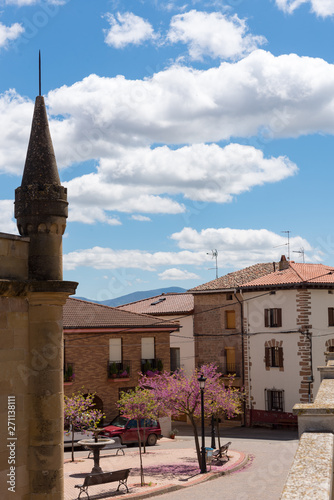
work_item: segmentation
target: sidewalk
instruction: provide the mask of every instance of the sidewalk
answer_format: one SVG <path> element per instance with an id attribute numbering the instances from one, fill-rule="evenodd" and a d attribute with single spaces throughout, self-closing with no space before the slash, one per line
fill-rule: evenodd
<path id="1" fill-rule="evenodd" d="M 90 499 L 104 498 L 103 499 L 119 497 L 126 499 L 134 498 L 139 499 L 157 495 L 162 492 L 179 490 L 213 478 L 225 474 L 241 469 L 250 463 L 248 456 L 241 452 L 228 450 L 229 461 L 222 466 L 208 466 L 208 473 L 200 474 L 195 450 L 191 448 L 180 448 L 158 449 L 158 447 L 146 447 L 146 453 L 142 455 L 145 481 L 145 486 L 140 487 L 140 461 L 138 449 L 126 448 L 125 455 L 115 455 L 115 450 L 102 450 L 100 456 L 100 465 L 104 472 L 128 468 L 132 469 L 128 481 L 129 493 L 126 493 L 125 487 L 121 486 L 120 491 L 116 491 L 118 486 L 118 482 L 88 487 Z M 65 493 L 65 500 L 73 500 L 78 497 L 79 489 L 75 488 L 75 484 L 83 484 L 85 475 L 91 472 L 93 465 L 93 458 L 87 458 L 88 452 L 84 456 L 76 457 L 75 462 L 65 461 L 64 471 Z M 171 442 L 172 440 L 163 437 L 160 442 Z M 85 494 L 80 497 L 85 499 Z"/>

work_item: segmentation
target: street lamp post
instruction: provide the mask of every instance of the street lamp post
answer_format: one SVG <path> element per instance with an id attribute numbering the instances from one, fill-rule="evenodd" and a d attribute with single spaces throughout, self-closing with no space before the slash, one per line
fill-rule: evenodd
<path id="1" fill-rule="evenodd" d="M 212 413 L 211 422 L 211 448 L 215 449 L 216 446 L 215 441 L 215 419 L 213 414 Z"/>
<path id="2" fill-rule="evenodd" d="M 199 384 L 201 393 L 201 417 L 202 437 L 201 458 L 201 473 L 205 473 L 207 472 L 206 465 L 206 461 L 205 440 L 204 419 L 204 391 L 206 379 L 201 373 L 201 375 L 198 379 Z"/>

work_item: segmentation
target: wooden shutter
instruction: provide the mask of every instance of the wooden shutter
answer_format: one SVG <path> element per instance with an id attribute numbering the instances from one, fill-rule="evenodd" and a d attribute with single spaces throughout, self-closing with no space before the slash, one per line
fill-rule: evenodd
<path id="1" fill-rule="evenodd" d="M 269 347 L 265 347 L 265 365 L 266 367 L 270 367 L 270 349 Z"/>
<path id="2" fill-rule="evenodd" d="M 235 311 L 234 310 L 232 311 L 226 311 L 226 328 L 229 329 L 235 329 L 236 327 L 235 315 Z"/>
<path id="3" fill-rule="evenodd" d="M 328 307 L 328 326 L 334 326 L 334 308 L 330 307 L 329 309 Z"/>
<path id="4" fill-rule="evenodd" d="M 278 308 L 277 310 L 276 308 L 277 320 L 277 327 L 281 327 L 282 325 L 282 309 Z"/>
<path id="5" fill-rule="evenodd" d="M 283 367 L 283 349 L 284 348 L 280 347 L 279 346 L 278 351 L 279 365 L 278 365 L 280 368 Z"/>
<path id="6" fill-rule="evenodd" d="M 269 319 L 270 311 L 269 309 L 265 309 L 264 312 L 264 323 L 265 327 L 268 327 L 269 325 Z"/>

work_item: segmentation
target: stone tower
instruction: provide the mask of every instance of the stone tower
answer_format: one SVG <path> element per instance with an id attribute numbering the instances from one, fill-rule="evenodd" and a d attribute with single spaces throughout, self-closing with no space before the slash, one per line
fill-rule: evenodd
<path id="1" fill-rule="evenodd" d="M 26 161 L 21 185 L 15 192 L 15 212 L 20 236 L 0 233 L 0 395 L 1 399 L 0 426 L 0 471 L 1 497 L 6 498 L 19 498 L 23 500 L 60 500 L 64 499 L 63 466 L 63 330 L 62 325 L 63 307 L 69 295 L 74 295 L 77 283 L 62 281 L 62 236 L 65 230 L 68 206 L 66 189 L 61 186 L 51 139 L 43 96 L 38 96 L 36 100 Z"/>
<path id="2" fill-rule="evenodd" d="M 36 99 L 30 138 L 21 186 L 15 191 L 15 214 L 20 235 L 30 237 L 29 258 L 29 278 L 35 280 L 62 280 L 62 236 L 65 230 L 68 210 L 67 195 L 67 189 L 61 186 L 56 161 L 49 129 L 46 111 L 43 97 L 39 95 Z"/>

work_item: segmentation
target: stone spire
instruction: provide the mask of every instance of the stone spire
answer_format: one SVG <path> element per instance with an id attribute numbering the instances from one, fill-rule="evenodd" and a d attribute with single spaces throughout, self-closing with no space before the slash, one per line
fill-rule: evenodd
<path id="1" fill-rule="evenodd" d="M 53 147 L 50 133 L 44 100 L 43 96 L 36 96 L 35 106 L 29 143 L 21 186 L 15 190 L 15 214 L 20 235 L 30 237 L 29 266 L 29 279 L 40 280 L 62 280 L 62 236 L 65 230 L 67 214 L 67 189 L 61 186 Z"/>

